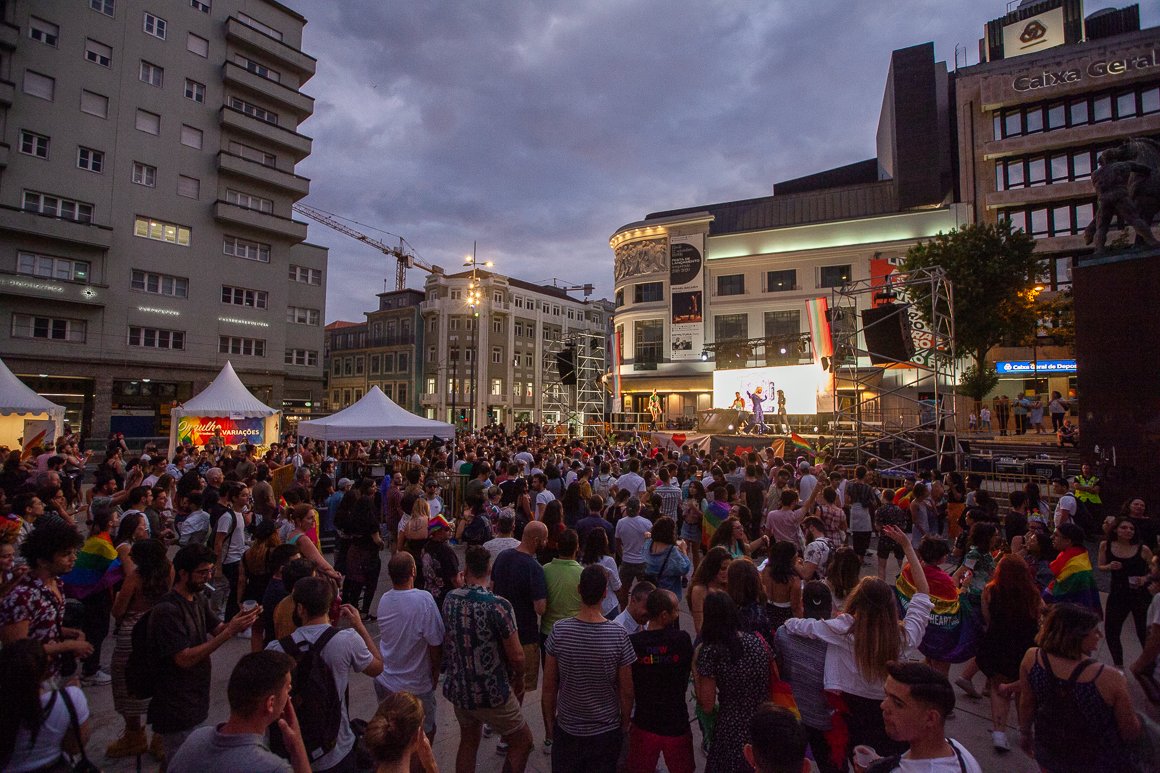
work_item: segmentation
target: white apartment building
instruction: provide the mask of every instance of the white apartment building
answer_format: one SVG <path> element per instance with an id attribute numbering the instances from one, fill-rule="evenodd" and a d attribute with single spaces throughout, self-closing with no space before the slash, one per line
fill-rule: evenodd
<path id="1" fill-rule="evenodd" d="M 0 4 L 0 304 L 0 351 L 7 365 L 35 389 L 68 408 L 69 423 L 93 437 L 116 431 L 138 436 L 168 433 L 168 408 L 203 389 L 228 359 L 259 398 L 292 414 L 322 401 L 323 328 L 327 250 L 306 243 L 307 226 L 292 217 L 291 205 L 309 192 L 309 180 L 295 174 L 295 166 L 311 152 L 312 140 L 298 129 L 314 110 L 314 100 L 300 89 L 315 72 L 316 61 L 300 49 L 305 18 L 274 0 L 11 0 Z"/>
<path id="2" fill-rule="evenodd" d="M 473 277 L 471 270 L 455 274 L 431 274 L 425 284 L 426 298 L 420 305 L 423 326 L 422 383 L 419 402 L 425 416 L 477 428 L 496 423 L 510 428 L 526 422 L 553 424 L 569 421 L 569 412 L 576 407 L 577 392 L 583 409 L 584 394 L 600 388 L 600 416 L 591 400 L 576 422 L 603 421 L 604 393 L 599 381 L 605 370 L 611 306 L 607 301 L 580 301 L 552 285 L 544 286 L 482 270 L 475 273 L 482 299 L 474 311 L 467 300 Z M 578 369 L 579 386 L 562 386 L 555 355 L 569 343 L 595 346 L 587 365 Z"/>

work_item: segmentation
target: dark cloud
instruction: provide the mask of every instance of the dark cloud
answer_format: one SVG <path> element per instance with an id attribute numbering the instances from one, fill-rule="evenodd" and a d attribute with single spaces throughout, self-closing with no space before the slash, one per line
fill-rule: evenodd
<path id="1" fill-rule="evenodd" d="M 402 236 L 428 261 L 454 269 L 477 240 L 481 256 L 494 260 L 499 270 L 533 282 L 558 277 L 571 283 L 594 282 L 602 295 L 611 296 L 611 256 L 606 239 L 615 229 L 652 211 L 765 195 L 774 182 L 875 156 L 874 137 L 891 50 L 934 40 L 937 56 L 953 67 L 956 43 L 975 64 L 983 23 L 1005 12 L 1005 2 L 951 3 L 940 0 L 895 0 L 891 2 L 680 0 L 468 1 L 282 0 L 308 18 L 303 48 L 318 59 L 317 73 L 304 90 L 317 98 L 315 114 L 302 128 L 315 139 L 313 155 L 298 170 L 313 180 L 309 203 Z M 358 319 L 393 273 L 393 260 L 321 226 L 311 225 L 310 240 L 331 247 L 327 319 Z M 1160 10 L 1144 5 L 1143 26 L 1160 24 Z M 1086 12 L 1118 3 L 1088 0 Z M 420 286 L 421 272 L 411 271 L 410 286 Z"/>

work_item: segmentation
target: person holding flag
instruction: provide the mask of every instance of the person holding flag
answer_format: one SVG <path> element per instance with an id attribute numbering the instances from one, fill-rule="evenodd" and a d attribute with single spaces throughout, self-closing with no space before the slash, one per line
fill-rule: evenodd
<path id="1" fill-rule="evenodd" d="M 1049 604 L 1070 603 L 1088 608 L 1102 616 L 1102 606 L 1089 555 L 1084 543 L 1085 534 L 1080 526 L 1071 522 L 1064 522 L 1057 528 L 1052 538 L 1053 547 L 1060 552 L 1050 565 L 1054 579 L 1043 592 L 1044 601 Z"/>

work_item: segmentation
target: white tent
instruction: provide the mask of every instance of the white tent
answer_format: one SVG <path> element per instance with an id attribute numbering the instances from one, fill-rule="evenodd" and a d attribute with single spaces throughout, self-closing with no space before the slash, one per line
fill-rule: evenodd
<path id="1" fill-rule="evenodd" d="M 221 372 L 205 389 L 182 405 L 175 407 L 171 413 L 170 450 L 175 449 L 179 441 L 188 441 L 197 446 L 204 445 L 218 435 L 227 446 L 248 443 L 256 445 L 266 445 L 277 440 L 282 412 L 265 405 L 248 390 L 234 371 L 231 363 L 227 361 Z"/>
<path id="2" fill-rule="evenodd" d="M 35 436 L 26 437 L 26 421 L 52 422 L 54 430 L 49 435 L 47 424 L 32 427 L 38 436 L 41 431 L 45 432 L 39 444 L 51 444 L 63 431 L 64 408 L 41 396 L 17 378 L 0 359 L 0 444 L 16 450 L 22 437 L 26 443 L 33 440 Z"/>
<path id="3" fill-rule="evenodd" d="M 309 437 L 330 441 L 390 439 L 415 440 L 437 437 L 441 439 L 454 439 L 455 429 L 451 424 L 417 416 L 399 406 L 383 393 L 378 386 L 373 386 L 358 402 L 326 418 L 299 422 L 297 430 L 299 436 Z"/>

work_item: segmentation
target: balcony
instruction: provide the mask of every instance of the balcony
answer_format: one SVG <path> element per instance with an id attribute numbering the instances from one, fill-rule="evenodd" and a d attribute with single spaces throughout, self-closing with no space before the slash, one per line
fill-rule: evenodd
<path id="1" fill-rule="evenodd" d="M 302 222 L 272 214 L 246 208 L 220 200 L 214 203 L 214 216 L 218 220 L 269 233 L 298 242 L 304 241 L 307 234 L 307 224 Z"/>
<path id="2" fill-rule="evenodd" d="M 234 17 L 230 17 L 227 22 L 226 33 L 228 41 L 248 49 L 258 52 L 274 59 L 284 67 L 290 68 L 299 74 L 303 83 L 315 74 L 316 60 L 303 52 L 252 27 Z"/>
<path id="3" fill-rule="evenodd" d="M 291 193 L 297 199 L 305 196 L 309 193 L 310 183 L 309 179 L 262 164 L 222 150 L 218 155 L 218 171 L 244 178 Z"/>
<path id="4" fill-rule="evenodd" d="M 15 83 L 4 80 L 0 80 L 0 106 L 10 107 L 13 104 L 15 96 Z"/>
<path id="5" fill-rule="evenodd" d="M 420 394 L 419 398 L 421 403 L 438 403 L 438 394 L 431 392 L 425 392 Z"/>
<path id="6" fill-rule="evenodd" d="M 234 108 L 223 106 L 219 114 L 219 122 L 222 127 L 271 142 L 288 151 L 293 155 L 295 161 L 300 161 L 311 153 L 312 138 L 277 125 L 254 118 Z"/>
<path id="7" fill-rule="evenodd" d="M 20 28 L 7 22 L 0 22 L 0 48 L 7 50 L 15 50 L 20 37 Z"/>
<path id="8" fill-rule="evenodd" d="M 292 112 L 301 120 L 311 115 L 314 109 L 314 99 L 294 89 L 256 74 L 233 62 L 226 62 L 223 67 L 223 80 L 228 85 L 232 85 L 275 103 Z"/>
<path id="9" fill-rule="evenodd" d="M 14 207 L 0 206 L 0 232 L 7 230 L 36 235 L 48 239 L 79 244 L 95 248 L 108 249 L 112 243 L 113 231 L 111 227 L 90 223 L 84 223 L 27 212 Z"/>

